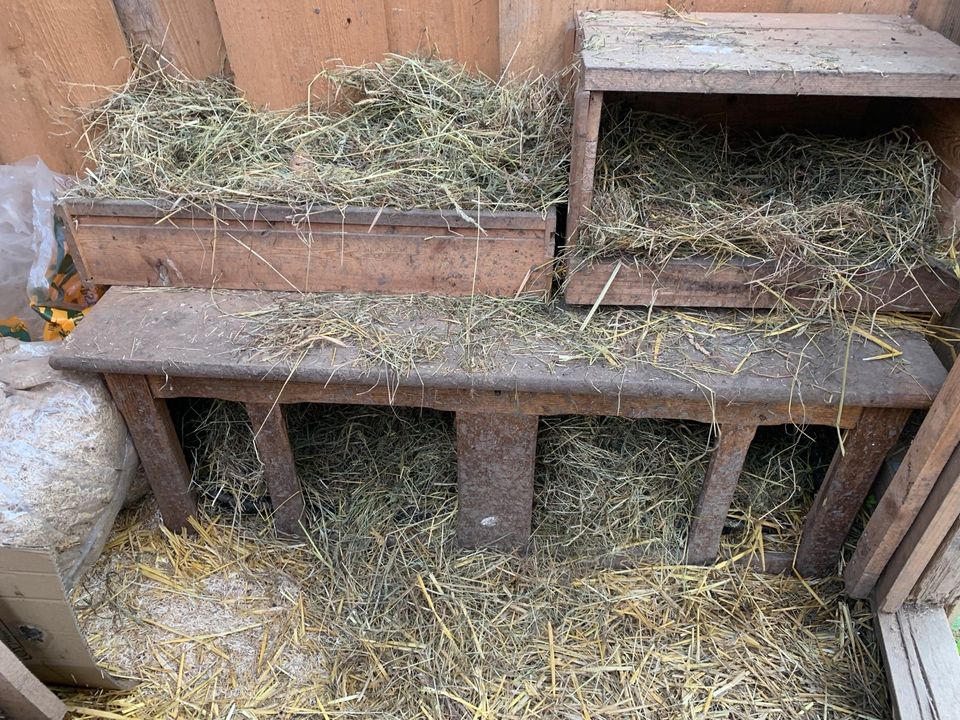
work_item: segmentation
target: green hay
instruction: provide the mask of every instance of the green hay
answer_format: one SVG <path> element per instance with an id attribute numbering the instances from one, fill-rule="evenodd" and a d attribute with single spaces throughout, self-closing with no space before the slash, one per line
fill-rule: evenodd
<path id="1" fill-rule="evenodd" d="M 287 112 L 256 109 L 225 79 L 190 80 L 173 70 L 137 68 L 127 84 L 82 114 L 91 169 L 72 194 L 82 197 L 172 201 L 176 205 L 211 209 L 225 203 L 280 203 L 304 208 L 317 205 L 478 210 L 522 210 L 542 212 L 565 199 L 569 134 L 567 106 L 559 78 L 493 81 L 449 61 L 391 55 L 380 63 L 359 67 L 345 67 L 324 76 L 330 89 L 329 103 L 316 100 Z"/>

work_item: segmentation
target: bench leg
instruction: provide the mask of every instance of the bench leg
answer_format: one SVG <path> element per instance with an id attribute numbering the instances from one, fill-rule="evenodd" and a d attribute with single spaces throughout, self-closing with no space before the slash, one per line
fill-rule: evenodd
<path id="1" fill-rule="evenodd" d="M 724 425 L 721 429 L 719 442 L 711 457 L 701 493 L 692 519 L 687 541 L 686 562 L 692 565 L 705 565 L 713 563 L 717 559 L 723 529 L 741 473 L 746 455 L 756 431 L 756 426 Z"/>
<path id="2" fill-rule="evenodd" d="M 294 460 L 288 437 L 285 419 L 281 406 L 261 403 L 246 403 L 245 406 L 255 434 L 255 444 L 258 455 L 264 467 L 264 478 L 274 510 L 274 523 L 278 533 L 293 536 L 303 536 L 302 518 L 304 513 L 304 502 L 301 486 L 296 472 Z"/>
<path id="3" fill-rule="evenodd" d="M 847 431 L 844 437 L 844 454 L 838 449 L 814 500 L 805 522 L 796 558 L 796 569 L 801 575 L 813 577 L 829 575 L 835 571 L 842 546 L 887 454 L 898 438 L 910 414 L 909 409 L 864 408 L 856 426 Z"/>
<path id="4" fill-rule="evenodd" d="M 163 522 L 170 529 L 176 531 L 189 527 L 188 518 L 197 514 L 197 506 L 191 486 L 191 476 L 165 401 L 153 397 L 146 377 L 135 375 L 107 374 L 105 379 L 116 404 L 124 418 L 148 480 L 157 501 Z"/>
<path id="5" fill-rule="evenodd" d="M 495 547 L 506 550 L 522 548 L 528 543 L 531 530 L 534 474 L 538 421 L 538 416 L 457 412 L 456 419 L 459 505 L 457 538 L 460 545 L 466 548 Z"/>

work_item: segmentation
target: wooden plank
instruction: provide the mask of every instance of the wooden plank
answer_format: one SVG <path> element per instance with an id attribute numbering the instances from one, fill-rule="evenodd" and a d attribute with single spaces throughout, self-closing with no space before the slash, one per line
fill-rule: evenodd
<path id="1" fill-rule="evenodd" d="M 722 425 L 719 443 L 713 451 L 698 501 L 693 515 L 687 540 L 686 563 L 696 565 L 712 564 L 716 559 L 724 526 L 742 470 L 744 461 L 756 431 L 756 426 L 749 425 L 741 426 Z"/>
<path id="2" fill-rule="evenodd" d="M 305 534 L 302 523 L 305 508 L 302 490 L 295 466 L 282 407 L 278 404 L 247 402 L 245 406 L 252 425 L 256 450 L 264 469 L 264 480 L 271 499 L 275 527 L 278 533 L 291 536 L 301 536 Z"/>
<path id="3" fill-rule="evenodd" d="M 159 224 L 103 224 L 76 218 L 71 233 L 88 280 L 99 285 L 122 285 L 275 290 L 373 292 L 397 294 L 428 293 L 461 296 L 479 294 L 512 297 L 519 292 L 545 292 L 552 283 L 553 238 L 543 219 L 539 232 L 511 237 L 479 233 L 455 235 L 448 231 L 434 232 L 432 228 L 314 226 L 244 227 L 237 223 L 215 228 L 207 221 L 183 223 L 176 220 Z"/>
<path id="4" fill-rule="evenodd" d="M 279 109 L 307 101 L 309 86 L 318 73 L 341 63 L 351 65 L 379 59 L 389 50 L 385 4 L 380 0 L 361 0 L 354 2 L 331 0 L 321 3 L 303 0 L 214 0 L 230 62 L 237 84 L 253 103 Z M 317 100 L 326 102 L 326 88 L 322 84 L 315 87 Z"/>
<path id="5" fill-rule="evenodd" d="M 10 649 L 0 641 L 0 716 L 5 716 L 15 720 L 59 720 L 65 716 L 66 708 L 63 702 L 49 690 L 27 669 Z"/>
<path id="6" fill-rule="evenodd" d="M 586 209 L 592 207 L 593 193 L 600 122 L 603 104 L 603 93 L 586 91 L 578 89 L 574 97 L 574 110 L 572 126 L 572 137 L 570 171 L 570 195 L 567 219 L 567 241 L 570 245 L 575 241 L 580 219 Z"/>
<path id="7" fill-rule="evenodd" d="M 960 6 L 953 0 L 918 0 L 913 15 L 914 19 L 946 37 L 956 43 L 960 43 Z"/>
<path id="8" fill-rule="evenodd" d="M 819 14 L 699 13 L 694 22 L 658 13 L 616 12 L 587 12 L 577 16 L 583 39 L 583 88 L 592 90 L 767 94 L 902 97 L 960 97 L 960 47 L 911 19 L 895 16 L 858 15 L 829 17 Z"/>
<path id="9" fill-rule="evenodd" d="M 796 558 L 796 571 L 805 576 L 825 576 L 835 573 L 841 548 L 887 454 L 897 441 L 910 414 L 909 410 L 872 408 L 864 411 L 857 426 L 845 433 L 843 447 L 838 449 L 815 497 L 805 522 Z"/>
<path id="10" fill-rule="evenodd" d="M 533 2 L 529 0 L 500 0 L 501 66 L 521 71 L 531 68 L 544 73 L 555 72 L 572 60 L 575 12 L 585 10 L 611 10 L 664 11 L 664 0 L 555 0 L 551 2 Z M 697 0 L 695 7 L 698 12 L 734 12 L 748 10 L 758 13 L 873 13 L 894 15 L 907 14 L 911 6 L 911 0 L 774 0 L 752 0 L 747 8 L 743 0 Z"/>
<path id="11" fill-rule="evenodd" d="M 159 58 L 155 52 L 146 60 L 154 62 L 161 58 L 172 65 L 178 70 L 192 77 L 200 78 L 224 73 L 227 61 L 225 48 L 219 22 L 213 0 L 114 0 L 116 11 L 128 42 L 132 45 L 148 46 L 159 52 Z"/>
<path id="12" fill-rule="evenodd" d="M 912 525 L 883 571 L 875 590 L 875 602 L 879 610 L 885 612 L 895 612 L 902 606 L 943 543 L 947 541 L 950 532 L 960 515 L 960 447 L 956 447 Z"/>
<path id="13" fill-rule="evenodd" d="M 756 282 L 774 271 L 775 261 L 755 262 L 737 259 L 718 265 L 711 258 L 672 259 L 661 268 L 645 267 L 636 259 L 619 261 L 621 268 L 603 296 L 603 305 L 650 306 L 734 307 L 764 309 L 776 307 L 779 302 L 777 296 L 766 291 Z M 918 268 L 910 272 L 896 269 L 861 273 L 863 285 L 871 294 L 861 298 L 852 292 L 840 298 L 840 304 L 871 310 L 948 313 L 960 299 L 960 283 L 952 273 L 941 269 Z M 568 276 L 564 285 L 564 300 L 571 305 L 593 305 L 608 282 L 618 261 L 610 260 L 588 264 L 575 255 L 567 260 Z M 802 289 L 792 289 L 786 294 L 790 301 L 800 307 L 812 306 L 817 301 Z M 794 288 L 812 277 L 812 273 L 797 273 L 789 278 L 789 284 Z"/>
<path id="14" fill-rule="evenodd" d="M 61 368 L 79 370 L 325 384 L 333 378 L 344 384 L 447 390 L 498 391 L 509 396 L 520 393 L 607 395 L 613 398 L 644 398 L 661 402 L 684 401 L 702 408 L 727 404 L 793 406 L 796 417 L 803 417 L 804 408 L 831 407 L 836 411 L 842 389 L 846 407 L 928 407 L 947 373 L 922 336 L 892 329 L 887 340 L 899 346 L 903 354 L 896 361 L 866 360 L 877 353 L 876 347 L 857 338 L 850 342 L 848 362 L 846 332 L 821 330 L 812 341 L 808 336 L 776 337 L 774 353 L 763 338 L 722 331 L 698 341 L 709 354 L 701 357 L 688 345 L 658 344 L 658 363 L 630 363 L 620 366 L 567 358 L 569 344 L 548 338 L 515 338 L 505 331 L 497 350 L 510 359 L 471 373 L 463 367 L 464 347 L 446 309 L 419 309 L 416 320 L 397 324 L 397 332 L 416 332 L 418 327 L 450 328 L 449 340 L 433 361 L 420 363 L 416 372 L 395 375 L 359 362 L 357 347 L 322 344 L 298 362 L 278 363 L 257 353 L 257 340 L 250 337 L 249 314 L 280 302 L 303 301 L 299 294 L 193 290 L 143 291 L 113 287 L 103 297 L 51 361 Z M 669 370 L 694 357 L 699 371 L 692 377 Z M 652 358 L 657 339 L 651 332 L 636 352 Z M 359 304 L 353 323 L 370 322 Z M 846 366 L 846 383 L 836 368 Z M 497 323 L 496 315 L 484 322 Z M 713 365 L 715 372 L 700 371 Z"/>
<path id="15" fill-rule="evenodd" d="M 104 87 L 124 83 L 130 70 L 124 38 L 111 0 L 90 0 L 80 3 L 63 0 L 35 0 L 7 4 L 0 32 L 0 112 L 5 127 L 0 135 L 0 162 L 11 163 L 36 153 L 55 171 L 71 173 L 80 170 L 83 152 L 75 146 L 79 139 L 79 125 L 75 113 L 67 108 L 88 104 L 105 93 Z"/>
<path id="16" fill-rule="evenodd" d="M 958 519 L 928 565 L 912 591 L 910 601 L 939 607 L 952 607 L 960 603 L 960 519 Z"/>
<path id="17" fill-rule="evenodd" d="M 387 33 L 391 52 L 406 54 L 415 53 L 428 54 L 434 51 L 439 57 L 455 59 L 496 79 L 500 75 L 499 10 L 497 0 L 390 0 L 386 5 Z"/>
<path id="18" fill-rule="evenodd" d="M 458 482 L 457 542 L 463 548 L 495 547 L 506 550 L 522 549 L 529 541 L 531 528 L 534 476 L 538 422 L 538 416 L 461 412 L 456 415 Z"/>
<path id="19" fill-rule="evenodd" d="M 196 517 L 197 509 L 191 485 L 191 477 L 165 400 L 153 398 L 146 377 L 139 375 L 106 374 L 105 379 L 117 406 L 124 418 L 159 508 L 164 524 L 173 530 L 189 529 L 189 517 Z"/>
<path id="20" fill-rule="evenodd" d="M 900 720 L 941 720 L 957 717 L 957 709 L 960 705 L 960 685 L 955 681 L 960 674 L 960 655 L 957 654 L 950 627 L 943 609 L 918 606 L 906 606 L 895 614 L 876 612 L 876 626 L 886 670 L 894 714 Z"/>
<path id="21" fill-rule="evenodd" d="M 702 396 L 686 400 L 658 398 L 654 396 L 618 396 L 600 392 L 532 392 L 492 390 L 486 391 L 467 386 L 462 389 L 441 389 L 425 387 L 394 387 L 385 382 L 360 384 L 345 383 L 339 375 L 324 383 L 312 383 L 167 376 L 150 378 L 152 391 L 157 398 L 195 397 L 217 398 L 239 402 L 281 403 L 288 404 L 301 402 L 409 407 L 422 407 L 451 412 L 475 411 L 489 413 L 516 413 L 541 416 L 566 414 L 639 418 L 668 418 L 710 423 L 769 425 L 834 425 L 837 421 L 837 408 L 809 405 L 798 407 L 788 404 L 763 404 L 723 403 L 713 406 Z M 858 407 L 846 406 L 839 419 L 839 427 L 846 428 L 855 426 L 862 411 Z"/>
<path id="22" fill-rule="evenodd" d="M 960 440 L 960 365 L 955 365 L 929 410 L 896 475 L 875 509 L 844 572 L 847 593 L 856 598 L 865 598 L 872 592 L 881 573 L 912 525 Z"/>
<path id="23" fill-rule="evenodd" d="M 514 211 L 480 212 L 466 220 L 454 209 L 443 210 L 374 208 L 314 206 L 307 211 L 279 204 L 258 204 L 224 203 L 216 207 L 216 219 L 219 224 L 240 221 L 244 223 L 263 221 L 279 223 L 290 223 L 307 228 L 317 225 L 328 224 L 337 227 L 355 224 L 371 230 L 394 225 L 455 230 L 464 228 L 472 237 L 476 232 L 476 223 L 488 232 L 493 229 L 528 229 L 541 230 L 544 225 L 544 215 L 532 212 Z M 213 222 L 213 214 L 192 208 L 184 208 L 168 201 L 156 200 L 152 201 L 107 199 L 69 199 L 59 203 L 74 217 L 91 216 L 99 218 L 115 218 L 115 222 L 125 220 L 133 223 L 135 218 L 186 220 L 196 224 Z M 547 211 L 546 216 L 555 215 L 554 211 Z"/>
<path id="24" fill-rule="evenodd" d="M 231 64 L 238 84 L 253 102 L 276 108 L 292 106 L 307 99 L 308 86 L 322 69 L 342 64 L 354 65 L 380 60 L 386 52 L 410 53 L 436 44 L 439 56 L 457 59 L 469 67 L 476 67 L 494 76 L 498 75 L 499 51 L 497 34 L 498 9 L 496 0 L 396 0 L 329 1 L 322 3 L 291 0 L 215 0 Z M 319 81 L 312 90 L 315 98 L 326 101 L 326 87 Z"/>

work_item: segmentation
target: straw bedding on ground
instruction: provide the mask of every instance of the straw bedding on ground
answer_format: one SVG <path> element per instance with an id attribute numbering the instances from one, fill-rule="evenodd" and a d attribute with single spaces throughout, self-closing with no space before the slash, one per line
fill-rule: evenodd
<path id="1" fill-rule="evenodd" d="M 100 562 L 77 596 L 81 622 L 95 649 L 107 664 L 144 679 L 132 693 L 73 694 L 68 698 L 76 717 L 163 717 L 616 718 L 796 718 L 885 717 L 885 696 L 866 605 L 843 601 L 838 579 L 810 581 L 758 575 L 727 562 L 715 568 L 687 568 L 647 561 L 614 571 L 591 560 L 595 553 L 644 540 L 623 518 L 633 515 L 661 548 L 681 540 L 638 517 L 667 495 L 663 479 L 672 474 L 679 494 L 700 470 L 708 432 L 700 426 L 574 418 L 547 419 L 543 426 L 534 548 L 526 555 L 456 551 L 453 540 L 456 500 L 451 419 L 438 413 L 359 408 L 293 409 L 291 427 L 311 506 L 311 542 L 300 544 L 275 539 L 258 512 L 233 517 L 237 504 L 225 497 L 245 488 L 238 506 L 263 510 L 248 426 L 236 408 L 219 404 L 201 413 L 198 480 L 207 514 L 195 539 L 173 536 L 159 528 L 152 504 L 123 519 Z M 558 470 L 585 456 L 610 475 L 611 485 L 602 490 L 615 509 L 597 518 L 589 498 L 600 495 L 596 481 Z M 649 512 L 658 522 L 678 520 L 681 509 L 665 503 Z M 582 514 L 570 515 L 572 499 L 588 500 Z M 724 553 L 751 552 L 751 544 L 739 544 Z M 550 491 L 563 482 L 578 482 L 561 494 Z"/>
<path id="2" fill-rule="evenodd" d="M 627 255 L 644 266 L 659 268 L 668 260 L 706 255 L 721 264 L 735 259 L 772 262 L 754 281 L 776 293 L 803 288 L 822 301 L 814 307 L 823 311 L 844 291 L 869 298 L 866 282 L 878 270 L 896 268 L 911 270 L 944 261 L 955 267 L 955 232 L 942 230 L 937 218 L 938 161 L 931 147 L 906 129 L 897 129 L 872 138 L 849 138 L 795 134 L 765 137 L 710 128 L 685 119 L 614 107 L 605 118 L 598 155 L 593 210 L 586 216 L 579 249 L 589 257 Z"/>
<path id="3" fill-rule="evenodd" d="M 172 201 L 178 205 L 212 209 L 224 203 L 280 203 L 302 208 L 319 205 L 476 210 L 543 210 L 565 199 L 569 117 L 560 80 L 540 78 L 496 82 L 446 60 L 390 55 L 379 64 L 341 68 L 320 78 L 316 85 L 328 88 L 300 107 L 281 111 L 262 110 L 251 105 L 227 79 L 191 80 L 172 70 L 137 68 L 127 84 L 82 114 L 91 170 L 72 193 L 85 197 Z"/>

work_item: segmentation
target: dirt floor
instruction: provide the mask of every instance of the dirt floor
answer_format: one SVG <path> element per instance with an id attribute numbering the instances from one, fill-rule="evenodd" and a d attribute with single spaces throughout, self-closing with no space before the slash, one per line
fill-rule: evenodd
<path id="1" fill-rule="evenodd" d="M 65 697 L 75 718 L 367 718 L 887 718 L 883 678 L 866 605 L 844 601 L 838 578 L 813 581 L 754 573 L 742 564 L 763 547 L 795 537 L 818 463 L 811 439 L 766 437 L 751 462 L 725 538 L 722 561 L 712 569 L 670 565 L 685 535 L 685 522 L 710 440 L 703 425 L 556 418 L 543 421 L 534 540 L 527 554 L 458 551 L 454 545 L 456 503 L 452 424 L 447 416 L 360 409 L 293 412 L 289 422 L 300 469 L 311 503 L 310 542 L 298 543 L 273 537 L 257 488 L 258 462 L 249 456 L 249 427 L 232 408 L 218 407 L 195 416 L 198 480 L 206 511 L 194 537 L 174 536 L 161 528 L 152 501 L 121 516 L 103 556 L 75 596 L 82 627 L 105 666 L 141 682 L 131 693 L 69 693 Z M 782 487 L 758 503 L 763 488 Z"/>

